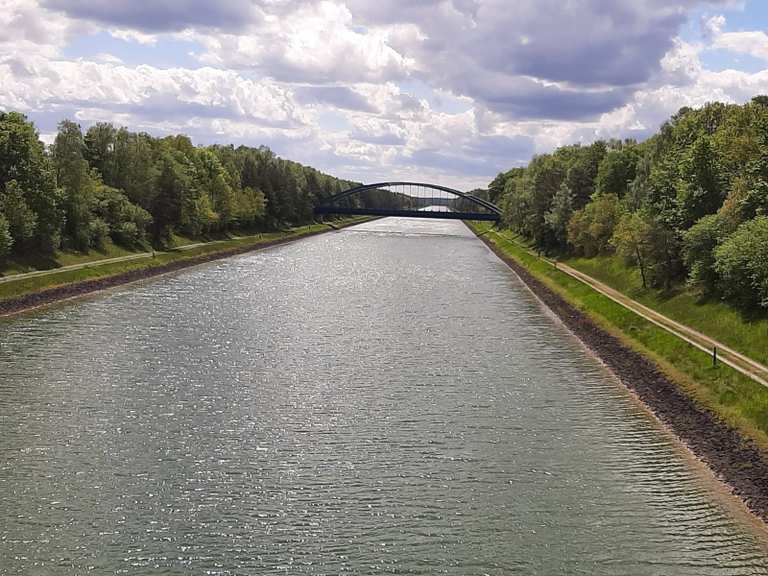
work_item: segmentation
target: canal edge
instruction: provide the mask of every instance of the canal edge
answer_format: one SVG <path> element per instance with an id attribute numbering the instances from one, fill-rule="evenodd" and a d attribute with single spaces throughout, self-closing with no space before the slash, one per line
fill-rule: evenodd
<path id="1" fill-rule="evenodd" d="M 768 530 L 768 457 L 754 442 L 723 422 L 718 416 L 699 405 L 650 358 L 623 342 L 538 279 L 524 266 L 471 226 L 467 226 L 478 239 L 515 274 L 546 310 L 567 328 L 611 373 L 676 442 L 739 502 L 764 530 Z"/>
<path id="2" fill-rule="evenodd" d="M 312 231 L 304 234 L 285 237 L 196 256 L 149 268 L 128 271 L 109 276 L 65 284 L 1 301 L 0 306 L 0 321 L 9 318 L 49 307 L 54 305 L 72 302 L 116 288 L 158 278 L 215 261 L 291 243 L 365 223 L 375 219 L 364 220 L 332 225 L 327 229 Z"/>

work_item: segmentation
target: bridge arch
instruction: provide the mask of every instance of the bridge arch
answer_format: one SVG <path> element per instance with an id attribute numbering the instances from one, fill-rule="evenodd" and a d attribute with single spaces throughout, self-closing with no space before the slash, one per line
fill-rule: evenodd
<path id="1" fill-rule="evenodd" d="M 322 200 L 314 209 L 316 215 L 338 214 L 343 215 L 400 216 L 423 218 L 433 218 L 496 221 L 501 219 L 501 210 L 495 205 L 487 200 L 471 194 L 440 185 L 418 182 L 397 181 L 375 183 L 356 186 Z M 372 196 L 366 200 L 366 194 Z"/>

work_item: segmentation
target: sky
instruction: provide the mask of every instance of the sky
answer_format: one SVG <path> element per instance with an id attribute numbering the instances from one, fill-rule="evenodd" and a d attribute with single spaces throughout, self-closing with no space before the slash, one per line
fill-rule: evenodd
<path id="1" fill-rule="evenodd" d="M 527 163 L 534 154 L 548 152 L 560 145 L 609 138 L 646 138 L 682 106 L 699 106 L 710 101 L 742 103 L 768 90 L 768 0 L 151 0 L 0 0 L 0 110 L 19 110 L 35 122 L 44 141 L 52 142 L 58 122 L 68 117 L 84 127 L 104 121 L 161 136 L 184 132 L 197 144 L 267 145 L 279 155 L 353 181 L 419 180 L 462 189 L 484 187 L 498 172 Z"/>

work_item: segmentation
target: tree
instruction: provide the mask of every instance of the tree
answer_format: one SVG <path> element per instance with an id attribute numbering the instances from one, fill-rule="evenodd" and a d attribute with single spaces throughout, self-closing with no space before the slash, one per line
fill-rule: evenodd
<path id="1" fill-rule="evenodd" d="M 194 182 L 199 196 L 207 196 L 207 198 L 198 197 L 197 201 L 198 213 L 206 220 L 206 224 L 209 228 L 214 222 L 221 228 L 227 228 L 234 218 L 235 206 L 235 195 L 228 181 L 224 168 L 216 155 L 210 150 L 203 149 L 193 153 L 195 158 L 194 165 Z"/>
<path id="2" fill-rule="evenodd" d="M 559 190 L 553 199 L 551 208 L 545 216 L 545 221 L 551 230 L 558 245 L 563 248 L 567 245 L 567 227 L 573 213 L 573 196 L 570 189 L 564 181 Z"/>
<path id="3" fill-rule="evenodd" d="M 266 207 L 266 199 L 261 191 L 247 187 L 237 192 L 235 204 L 235 219 L 238 225 L 249 227 L 253 226 L 264 216 Z"/>
<path id="4" fill-rule="evenodd" d="M 499 173 L 488 186 L 489 198 L 491 202 L 498 203 L 501 199 L 505 191 L 506 183 L 510 178 L 515 178 L 520 172 L 525 170 L 522 168 L 517 168 L 509 171 Z"/>
<path id="5" fill-rule="evenodd" d="M 19 185 L 14 179 L 6 183 L 5 192 L 0 195 L 0 212 L 4 213 L 9 232 L 14 241 L 14 245 L 21 246 L 30 240 L 34 235 L 37 223 L 37 217 L 33 211 L 26 205 L 25 197 Z"/>
<path id="6" fill-rule="evenodd" d="M 190 178 L 184 167 L 170 150 L 161 154 L 159 170 L 156 180 L 153 184 L 157 191 L 152 209 L 153 219 L 153 237 L 156 243 L 163 245 L 170 243 L 174 227 L 181 222 L 183 198 L 190 196 Z"/>
<path id="7" fill-rule="evenodd" d="M 617 196 L 612 193 L 598 196 L 581 210 L 575 212 L 568 224 L 567 231 L 568 242 L 572 245 L 577 253 L 589 257 L 610 252 L 612 246 L 610 242 L 617 224 L 622 214 L 621 206 Z"/>
<path id="8" fill-rule="evenodd" d="M 672 280 L 679 275 L 681 267 L 678 256 L 679 252 L 678 242 L 673 231 L 654 215 L 646 211 L 627 213 L 620 219 L 610 243 L 616 248 L 616 252 L 628 262 L 638 265 L 644 289 L 651 286 L 670 289 Z"/>
<path id="9" fill-rule="evenodd" d="M 23 194 L 25 203 L 34 214 L 37 220 L 33 240 L 34 247 L 43 252 L 50 252 L 59 246 L 64 219 L 62 192 L 57 188 L 55 175 L 48 157 L 44 154 L 44 148 L 33 125 L 20 113 L 0 113 L 0 191 L 10 180 L 16 180 Z"/>
<path id="10" fill-rule="evenodd" d="M 116 171 L 115 144 L 117 132 L 113 125 L 108 123 L 97 123 L 89 128 L 86 133 L 84 138 L 86 159 L 90 167 L 98 171 L 104 182 L 114 182 L 117 176 Z"/>
<path id="11" fill-rule="evenodd" d="M 107 223 L 110 236 L 117 243 L 127 247 L 132 247 L 142 243 L 145 239 L 147 230 L 152 221 L 152 216 L 144 209 L 130 202 L 126 196 L 120 191 L 102 184 L 100 184 L 94 192 L 91 209 L 94 218 Z"/>
<path id="12" fill-rule="evenodd" d="M 639 159 L 639 149 L 635 144 L 630 143 L 617 149 L 610 150 L 600 163 L 596 179 L 596 190 L 598 194 L 612 193 L 622 198 L 626 195 L 630 184 L 634 181 L 637 175 L 637 167 Z"/>
<path id="13" fill-rule="evenodd" d="M 9 223 L 3 214 L 0 212 L 0 260 L 4 259 L 11 251 L 14 241 L 10 231 Z"/>
<path id="14" fill-rule="evenodd" d="M 682 228 L 688 228 L 696 221 L 706 215 L 715 213 L 721 205 L 724 200 L 720 178 L 721 171 L 717 165 L 709 136 L 700 136 L 690 148 L 683 158 L 681 164 L 681 179 L 677 186 L 677 198 L 682 220 L 680 224 Z"/>
<path id="15" fill-rule="evenodd" d="M 59 130 L 52 149 L 54 162 L 57 174 L 57 181 L 65 192 L 66 232 L 76 249 L 84 251 L 89 248 L 91 235 L 89 231 L 90 215 L 90 196 L 93 184 L 90 173 L 88 164 L 84 157 L 85 145 L 80 126 L 73 122 L 64 119 L 59 125 Z"/>
<path id="16" fill-rule="evenodd" d="M 768 216 L 760 216 L 743 224 L 715 250 L 715 270 L 719 275 L 722 288 L 725 295 L 744 307 L 751 308 L 768 308 Z"/>
<path id="17" fill-rule="evenodd" d="M 527 227 L 530 229 L 533 240 L 539 247 L 546 247 L 554 245 L 545 222 L 545 215 L 549 210 L 552 200 L 559 189 L 566 175 L 566 166 L 562 158 L 554 155 L 542 155 L 534 158 L 529 167 L 530 175 L 530 201 Z"/>
<path id="18" fill-rule="evenodd" d="M 142 133 L 138 134 L 131 133 L 126 128 L 121 128 L 116 132 L 114 144 L 114 175 L 111 179 L 104 174 L 104 183 L 115 188 L 122 190 L 132 202 L 150 211 L 156 200 L 157 191 L 155 187 L 159 174 L 161 163 L 158 158 L 159 146 L 151 136 Z"/>
<path id="19" fill-rule="evenodd" d="M 648 267 L 650 227 L 649 220 L 639 213 L 626 213 L 620 220 L 611 239 L 611 244 L 615 247 L 617 254 L 621 256 L 629 263 L 633 263 L 638 266 L 641 276 L 643 288 L 647 288 L 649 283 L 648 278 Z"/>
<path id="20" fill-rule="evenodd" d="M 569 164 L 566 175 L 566 182 L 572 194 L 572 204 L 574 208 L 579 209 L 586 205 L 596 190 L 596 179 L 600 165 L 607 151 L 607 147 L 604 141 L 598 141 L 587 147 L 575 146 L 570 152 L 571 157 L 565 161 Z"/>
<path id="21" fill-rule="evenodd" d="M 721 217 L 717 215 L 708 215 L 701 219 L 683 235 L 683 261 L 689 272 L 688 278 L 690 284 L 700 287 L 707 292 L 712 293 L 717 290 L 719 277 L 715 269 L 715 250 L 725 235 L 725 227 Z"/>

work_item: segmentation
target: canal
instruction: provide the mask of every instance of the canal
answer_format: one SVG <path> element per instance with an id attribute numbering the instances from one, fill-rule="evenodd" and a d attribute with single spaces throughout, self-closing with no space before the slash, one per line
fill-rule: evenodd
<path id="1" fill-rule="evenodd" d="M 234 258 L 0 322 L 0 575 L 120 574 L 254 574 L 647 575 L 768 575 L 768 554 L 763 533 L 657 424 L 597 360 L 537 302 L 511 271 L 459 222 L 387 219 Z"/>

